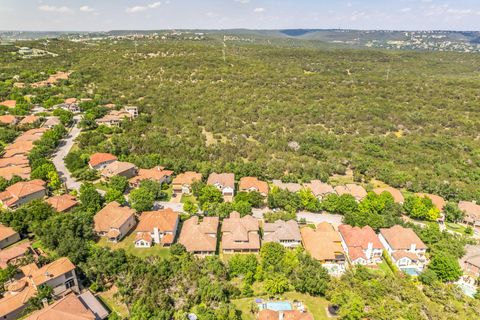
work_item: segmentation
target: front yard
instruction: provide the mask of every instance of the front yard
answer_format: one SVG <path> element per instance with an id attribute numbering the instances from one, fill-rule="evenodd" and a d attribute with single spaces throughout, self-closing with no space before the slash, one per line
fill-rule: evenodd
<path id="1" fill-rule="evenodd" d="M 102 237 L 97 245 L 104 247 L 108 247 L 112 249 L 124 249 L 126 252 L 141 258 L 144 258 L 152 256 L 166 257 L 169 256 L 170 252 L 169 248 L 166 248 L 159 245 L 154 245 L 150 248 L 136 248 L 134 245 L 135 233 L 133 233 L 128 236 L 118 243 L 114 243 L 106 241 L 106 238 Z"/>

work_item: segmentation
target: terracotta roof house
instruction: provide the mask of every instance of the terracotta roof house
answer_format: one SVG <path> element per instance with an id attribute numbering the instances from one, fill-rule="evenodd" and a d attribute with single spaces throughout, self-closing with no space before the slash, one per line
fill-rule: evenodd
<path id="1" fill-rule="evenodd" d="M 463 211 L 465 215 L 464 218 L 464 223 L 471 225 L 477 228 L 480 227 L 480 205 L 476 204 L 475 202 L 461 201 L 458 204 L 458 208 L 462 211 Z"/>
<path id="2" fill-rule="evenodd" d="M 217 245 L 217 236 L 219 221 L 219 217 L 204 217 L 200 223 L 198 216 L 193 216 L 184 222 L 181 231 L 178 242 L 184 246 L 188 252 L 201 256 L 211 255 L 215 254 Z"/>
<path id="3" fill-rule="evenodd" d="M 124 109 L 126 108 L 119 110 L 111 110 L 108 114 L 103 117 L 96 120 L 97 125 L 105 125 L 110 127 L 115 126 L 119 126 L 121 122 L 125 119 L 131 120 L 137 116 L 138 116 L 138 109 L 132 109 L 137 107 L 133 107 L 128 109 Z"/>
<path id="4" fill-rule="evenodd" d="M 344 186 L 338 186 L 334 188 L 338 195 L 348 194 L 352 195 L 359 203 L 364 198 L 367 196 L 367 192 L 362 186 L 354 184 L 347 184 Z"/>
<path id="5" fill-rule="evenodd" d="M 299 191 L 302 189 L 302 185 L 297 183 L 285 183 L 280 180 L 272 180 L 272 184 L 282 190 L 286 190 L 294 193 Z"/>
<path id="6" fill-rule="evenodd" d="M 78 99 L 76 98 L 68 98 L 64 100 L 64 103 L 67 104 L 73 104 L 78 102 Z"/>
<path id="7" fill-rule="evenodd" d="M 43 309 L 36 311 L 25 318 L 25 320 L 52 320 L 56 319 L 61 320 L 100 320 L 104 319 L 108 316 L 108 312 L 99 301 L 94 297 L 90 291 L 87 291 L 81 295 L 76 295 L 71 293 L 49 305 L 45 306 Z M 100 313 L 97 312 L 101 309 Z"/>
<path id="8" fill-rule="evenodd" d="M 30 179 L 31 169 L 29 166 L 25 166 L 21 165 L 23 166 L 14 166 L 4 167 L 0 168 L 0 176 L 8 180 L 10 180 L 15 176 L 17 176 L 23 179 Z M 10 159 L 12 158 L 7 158 Z"/>
<path id="9" fill-rule="evenodd" d="M 64 103 L 59 105 L 59 107 L 67 111 L 69 111 L 73 113 L 77 113 L 81 112 L 81 110 L 78 104 L 78 99 L 74 98 L 68 98 L 64 100 Z"/>
<path id="10" fill-rule="evenodd" d="M 52 206 L 57 212 L 66 212 L 78 205 L 78 202 L 74 196 L 67 194 L 63 194 L 65 195 L 60 195 L 51 197 L 46 200 L 46 202 Z"/>
<path id="11" fill-rule="evenodd" d="M 29 167 L 29 161 L 27 156 L 23 155 L 18 155 L 13 157 L 5 158 L 0 158 L 0 168 L 11 167 L 19 166 L 20 167 Z"/>
<path id="12" fill-rule="evenodd" d="M 132 230 L 136 223 L 135 216 L 135 210 L 128 207 L 122 207 L 118 202 L 114 201 L 109 203 L 94 216 L 94 231 L 98 234 L 96 235 L 107 237 L 107 241 L 114 242 L 118 242 L 131 230 Z"/>
<path id="13" fill-rule="evenodd" d="M 242 177 L 239 182 L 239 191 L 245 192 L 249 192 L 254 191 L 259 192 L 262 196 L 266 197 L 267 196 L 269 191 L 269 187 L 267 182 L 261 181 L 258 178 L 254 177 Z"/>
<path id="14" fill-rule="evenodd" d="M 300 246 L 302 240 L 298 223 L 294 220 L 285 221 L 281 220 L 278 220 L 273 223 L 264 223 L 263 230 L 263 243 L 271 242 L 275 242 L 279 243 L 288 248 L 292 248 Z"/>
<path id="15" fill-rule="evenodd" d="M 418 272 L 423 270 L 427 262 L 425 255 L 427 247 L 416 234 L 412 229 L 405 228 L 399 225 L 396 225 L 390 228 L 380 228 L 379 239 L 385 248 L 387 252 L 391 257 L 393 262 L 402 270 L 410 270 L 414 269 Z"/>
<path id="16" fill-rule="evenodd" d="M 56 126 L 61 124 L 61 122 L 59 118 L 54 116 L 55 117 L 50 117 L 42 124 L 42 128 L 43 127 L 50 129 Z"/>
<path id="17" fill-rule="evenodd" d="M 30 125 L 34 124 L 39 121 L 40 118 L 38 116 L 34 115 L 27 115 L 29 116 L 25 116 L 19 123 L 19 125 Z"/>
<path id="18" fill-rule="evenodd" d="M 0 102 L 0 106 L 4 106 L 10 108 L 15 108 L 16 106 L 16 100 L 7 100 Z"/>
<path id="19" fill-rule="evenodd" d="M 233 200 L 235 185 L 235 177 L 233 173 L 221 173 L 219 174 L 214 172 L 209 175 L 207 182 L 208 185 L 212 185 L 216 187 L 221 191 L 226 202 L 230 202 Z"/>
<path id="20" fill-rule="evenodd" d="M 18 119 L 15 116 L 11 115 L 1 115 L 0 118 L 0 123 L 7 125 L 14 125 L 18 123 Z"/>
<path id="21" fill-rule="evenodd" d="M 334 194 L 336 193 L 333 187 L 330 185 L 319 180 L 313 180 L 309 183 L 305 184 L 305 187 L 311 191 L 314 195 L 316 197 L 320 200 L 321 200 L 326 196 L 330 194 Z"/>
<path id="22" fill-rule="evenodd" d="M 307 312 L 302 312 L 298 310 L 275 311 L 267 309 L 264 309 L 258 312 L 258 320 L 314 320 L 314 318 L 312 314 Z"/>
<path id="23" fill-rule="evenodd" d="M 23 242 L 7 248 L 0 251 L 0 268 L 3 269 L 7 268 L 9 263 L 15 265 L 17 260 L 23 257 L 27 254 L 30 253 L 36 256 L 36 253 L 31 246 L 31 242 Z"/>
<path id="24" fill-rule="evenodd" d="M 9 186 L 5 191 L 0 193 L 0 201 L 5 207 L 10 208 L 15 208 L 35 199 L 41 199 L 45 197 L 47 193 L 46 184 L 44 181 L 37 179 L 38 180 L 24 181 L 18 182 L 13 185 Z"/>
<path id="25" fill-rule="evenodd" d="M 89 165 L 91 169 L 99 170 L 103 169 L 109 164 L 114 162 L 118 160 L 119 159 L 115 156 L 109 153 L 96 153 L 90 156 Z"/>
<path id="26" fill-rule="evenodd" d="M 37 290 L 40 285 L 46 285 L 52 288 L 54 296 L 60 296 L 68 290 L 79 292 L 78 281 L 75 272 L 75 267 L 68 258 L 61 258 L 40 268 L 33 264 L 27 265 L 20 268 L 25 277 L 14 281 L 8 285 L 7 290 L 0 302 L 0 317 L 3 319 L 17 319 L 21 318 L 23 312 L 30 298 L 36 294 Z M 48 319 L 59 319 L 57 318 L 45 318 Z"/>
<path id="27" fill-rule="evenodd" d="M 5 226 L 2 224 L 0 224 L 0 249 L 2 249 L 20 240 L 20 236 L 13 228 Z"/>
<path id="28" fill-rule="evenodd" d="M 26 131 L 15 140 L 15 142 L 24 141 L 31 141 L 31 142 L 39 140 L 48 129 L 46 128 L 34 128 Z"/>
<path id="29" fill-rule="evenodd" d="M 240 213 L 236 212 L 231 212 L 230 217 L 223 220 L 221 231 L 222 233 L 222 249 L 223 253 L 256 253 L 260 251 L 259 220 L 249 215 L 240 218 Z"/>
<path id="30" fill-rule="evenodd" d="M 174 241 L 176 235 L 179 222 L 179 213 L 175 212 L 172 209 L 168 208 L 157 211 L 150 211 L 144 212 L 140 215 L 138 224 L 135 231 L 136 233 L 136 237 L 134 241 L 136 247 L 140 248 L 151 247 L 153 243 L 165 246 L 170 246 Z"/>
<path id="31" fill-rule="evenodd" d="M 444 207 L 446 203 L 446 201 L 440 196 L 432 194 L 418 193 L 416 193 L 416 196 L 421 197 L 425 197 L 429 198 L 437 209 L 441 212 L 442 212 Z"/>
<path id="32" fill-rule="evenodd" d="M 187 195 L 191 194 L 192 190 L 191 189 L 191 185 L 196 181 L 201 181 L 202 179 L 202 175 L 203 174 L 195 172 L 190 171 L 183 173 L 182 173 L 176 176 L 172 181 L 172 188 L 174 193 L 177 194 L 183 194 Z"/>
<path id="33" fill-rule="evenodd" d="M 20 319 L 29 299 L 36 295 L 37 291 L 36 288 L 29 284 L 28 279 L 21 279 L 23 280 L 18 280 L 12 283 L 7 286 L 6 291 L 3 296 L 0 300 L 0 318 L 5 319 Z"/>
<path id="34" fill-rule="evenodd" d="M 127 178 L 128 179 L 133 177 L 136 176 L 137 172 L 137 168 L 134 164 L 127 162 L 116 161 L 109 164 L 101 171 L 101 175 L 102 179 L 107 180 L 112 177 L 115 176 L 123 176 Z"/>
<path id="35" fill-rule="evenodd" d="M 326 222 L 322 222 L 314 229 L 307 227 L 301 229 L 302 242 L 305 249 L 313 258 L 319 260 L 331 275 L 338 276 L 344 273 L 346 266 L 346 259 L 344 250 L 342 246 L 342 240 L 340 234 L 336 231 L 332 225 Z"/>
<path id="36" fill-rule="evenodd" d="M 137 175 L 129 180 L 130 186 L 134 187 L 138 187 L 141 181 L 146 180 L 152 180 L 157 182 L 161 184 L 169 182 L 174 172 L 170 170 L 165 170 L 164 167 L 157 166 L 151 169 L 139 169 Z"/>
<path id="37" fill-rule="evenodd" d="M 477 279 L 480 275 L 480 245 L 466 245 L 465 248 L 466 254 L 460 259 L 460 264 L 465 274 L 475 279 Z"/>
<path id="38" fill-rule="evenodd" d="M 375 232 L 370 226 L 361 227 L 354 227 L 347 225 L 340 225 L 338 229 L 342 239 L 342 245 L 352 264 L 370 265 L 380 263 L 382 260 L 383 246 Z"/>
<path id="39" fill-rule="evenodd" d="M 378 195 L 382 194 L 383 192 L 387 192 L 391 194 L 394 199 L 395 202 L 401 204 L 405 203 L 404 202 L 404 197 L 400 190 L 397 189 L 392 187 L 386 187 L 382 188 L 376 188 L 372 191 Z"/>

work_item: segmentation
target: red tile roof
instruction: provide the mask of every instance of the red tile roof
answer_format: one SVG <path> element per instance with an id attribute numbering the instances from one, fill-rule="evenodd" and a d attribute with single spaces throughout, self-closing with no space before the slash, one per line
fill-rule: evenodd
<path id="1" fill-rule="evenodd" d="M 239 186 L 239 190 L 242 191 L 249 191 L 253 189 L 254 190 L 258 191 L 259 193 L 267 195 L 269 191 L 269 187 L 267 182 L 261 181 L 258 178 L 254 177 L 243 177 L 240 179 Z"/>
<path id="2" fill-rule="evenodd" d="M 111 161 L 116 161 L 118 158 L 115 156 L 111 154 L 107 153 L 96 153 L 90 156 L 89 165 L 93 167 L 94 167 L 103 163 Z"/>
<path id="3" fill-rule="evenodd" d="M 373 190 L 376 194 L 380 195 L 381 193 L 386 192 L 390 193 L 394 199 L 395 202 L 398 203 L 402 204 L 404 201 L 404 197 L 400 190 L 397 189 L 392 187 L 385 187 L 383 188 L 376 188 Z"/>
<path id="4" fill-rule="evenodd" d="M 444 206 L 445 206 L 446 202 L 441 196 L 430 194 L 421 193 L 417 193 L 415 194 L 419 197 L 426 197 L 430 199 L 434 205 L 438 210 L 442 211 Z"/>
<path id="5" fill-rule="evenodd" d="M 63 194 L 65 195 L 54 196 L 46 200 L 46 202 L 52 206 L 57 212 L 65 212 L 74 207 L 78 204 L 78 202 L 75 197 L 67 194 Z"/>

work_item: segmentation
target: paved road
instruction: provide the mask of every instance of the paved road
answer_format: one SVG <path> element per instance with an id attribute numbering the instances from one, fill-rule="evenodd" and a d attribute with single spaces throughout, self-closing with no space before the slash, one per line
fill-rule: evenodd
<path id="1" fill-rule="evenodd" d="M 170 208 L 174 211 L 179 212 L 183 212 L 183 203 L 172 202 L 160 201 L 156 201 L 155 204 L 155 206 L 157 209 L 162 208 Z"/>
<path id="2" fill-rule="evenodd" d="M 74 179 L 66 167 L 64 161 L 65 156 L 68 154 L 72 147 L 76 138 L 77 138 L 81 131 L 81 129 L 76 125 L 80 117 L 74 116 L 75 124 L 68 133 L 65 139 L 61 141 L 54 156 L 52 160 L 61 179 L 66 185 L 69 190 L 77 190 L 80 188 L 81 184 Z"/>

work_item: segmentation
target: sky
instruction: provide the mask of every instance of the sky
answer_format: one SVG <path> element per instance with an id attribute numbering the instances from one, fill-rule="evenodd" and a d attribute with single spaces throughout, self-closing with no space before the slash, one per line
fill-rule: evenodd
<path id="1" fill-rule="evenodd" d="M 222 29 L 237 28 L 260 29 L 313 28 L 324 29 L 334 28 L 353 29 L 424 30 L 480 30 L 480 0 L 298 0 L 118 0 L 0 0 L 0 30 L 57 31 L 93 31 L 124 30 L 193 29 Z"/>

